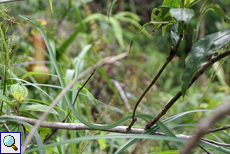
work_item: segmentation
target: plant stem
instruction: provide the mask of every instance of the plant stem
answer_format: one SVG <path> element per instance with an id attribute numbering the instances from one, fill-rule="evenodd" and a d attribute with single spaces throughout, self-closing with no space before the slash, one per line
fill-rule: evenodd
<path id="1" fill-rule="evenodd" d="M 203 72 L 213 64 L 218 61 L 225 57 L 229 56 L 230 54 L 230 50 L 228 50 L 224 52 L 208 61 L 208 62 L 202 65 L 198 70 L 194 76 L 188 88 L 203 74 Z M 182 95 L 181 91 L 179 91 L 164 107 L 153 120 L 150 121 L 145 127 L 145 129 L 148 129 L 156 123 L 162 116 L 166 114 L 166 113 L 170 108 Z"/>
<path id="2" fill-rule="evenodd" d="M 165 69 L 166 67 L 173 58 L 176 53 L 178 50 L 178 48 L 180 44 L 182 37 L 182 35 L 181 35 L 176 45 L 171 47 L 168 57 L 167 56 L 166 61 L 157 74 L 149 85 L 146 89 L 142 94 L 141 96 L 136 103 L 133 111 L 132 121 L 131 122 L 127 129 L 127 131 L 130 131 L 131 128 L 136 121 L 137 119 L 135 117 L 136 110 L 141 101 L 146 94 L 149 90 L 155 83 Z"/>
<path id="3" fill-rule="evenodd" d="M 3 71 L 4 69 L 3 83 L 3 93 L 1 94 L 5 95 L 6 93 L 7 80 L 6 76 L 7 74 L 7 70 L 5 65 L 4 67 Z M 0 115 L 4 114 L 3 113 L 2 109 L 3 111 L 3 100 L 1 103 Z"/>
<path id="4" fill-rule="evenodd" d="M 91 74 L 85 82 L 78 90 L 72 105 L 74 106 L 78 97 L 78 96 L 80 92 L 85 86 L 93 75 L 95 73 L 96 69 L 96 67 Z M 54 133 L 55 135 L 55 132 L 59 129 L 57 128 L 55 129 L 54 129 L 50 135 L 44 139 L 43 143 L 45 143 Z M 62 123 L 66 123 L 65 122 L 71 112 L 70 108 L 68 112 L 68 113 L 62 121 Z"/>

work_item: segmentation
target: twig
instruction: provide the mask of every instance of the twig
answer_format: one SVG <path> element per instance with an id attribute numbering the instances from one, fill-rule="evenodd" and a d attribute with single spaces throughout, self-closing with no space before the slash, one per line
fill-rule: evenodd
<path id="1" fill-rule="evenodd" d="M 165 69 L 166 67 L 171 61 L 178 50 L 178 48 L 180 44 L 182 37 L 181 35 L 176 45 L 171 47 L 168 57 L 167 56 L 166 61 L 157 74 L 149 85 L 142 94 L 136 103 L 134 108 L 133 113 L 132 120 L 130 124 L 127 128 L 127 131 L 129 131 L 137 119 L 135 117 L 136 110 L 141 101 L 146 94 L 149 90 L 155 83 Z"/>
<path id="2" fill-rule="evenodd" d="M 215 142 L 215 141 L 202 138 L 201 141 L 208 143 L 209 143 L 220 146 L 226 147 L 230 147 L 230 144 L 225 143 Z"/>
<path id="3" fill-rule="evenodd" d="M 55 122 L 51 122 L 45 121 L 39 126 L 47 128 L 53 128 L 69 130 L 98 130 L 85 125 L 81 123 L 69 123 Z M 102 131 L 113 132 L 120 133 L 129 134 L 127 133 L 134 134 L 141 134 L 145 132 L 145 130 L 143 129 L 137 128 L 133 128 L 128 132 L 126 131 L 127 127 L 128 126 L 118 126 L 113 128 L 104 130 L 99 130 Z M 31 118 L 19 116 L 14 116 L 2 115 L 4 116 L 0 116 L 2 118 L 10 118 L 26 122 L 32 125 L 34 125 L 39 121 Z M 201 139 L 201 142 L 212 145 L 214 145 L 226 147 L 230 147 L 230 145 L 225 143 L 222 143 L 211 140 L 205 139 Z M 176 134 L 177 139 L 178 138 L 186 139 L 190 139 L 194 136 L 181 134 Z M 157 132 L 152 135 L 160 135 L 164 136 L 166 134 L 158 132 Z M 2 121 L 0 121 L 0 124 L 6 122 L 6 120 Z M 95 125 L 102 126 L 104 125 L 98 124 Z"/>
<path id="4" fill-rule="evenodd" d="M 85 88 L 85 86 L 93 75 L 95 73 L 96 69 L 94 69 L 90 76 L 88 78 L 85 82 L 78 90 L 72 105 L 74 106 L 76 102 L 78 96 L 80 92 L 83 88 L 84 86 Z M 44 143 L 53 135 L 55 134 L 58 129 L 59 128 L 55 128 L 50 135 L 45 138 L 43 142 Z M 62 123 L 66 123 L 65 122 L 71 112 L 70 108 L 68 112 L 68 113 L 62 121 Z"/>
<path id="5" fill-rule="evenodd" d="M 198 145 L 200 148 L 208 154 L 214 154 L 202 146 L 200 145 Z"/>
<path id="6" fill-rule="evenodd" d="M 71 130 L 98 130 L 96 129 L 92 128 L 85 125 L 81 123 L 71 123 L 53 122 L 43 121 L 40 125 L 41 127 L 52 128 L 62 129 Z M 10 118 L 20 120 L 28 123 L 34 125 L 38 123 L 40 121 L 31 118 L 19 116 L 12 116 L 2 115 L 4 116 L 0 116 L 2 118 Z M 118 126 L 110 129 L 104 130 L 102 131 L 114 132 L 123 133 L 127 133 L 126 128 L 128 127 L 126 126 Z M 140 134 L 144 132 L 145 131 L 144 129 L 136 128 L 132 128 L 129 133 Z M 96 124 L 94 125 L 103 126 L 102 124 L 101 124 Z M 0 123 L 6 122 L 5 119 L 4 121 L 0 121 Z"/>
<path id="7" fill-rule="evenodd" d="M 4 121 L 3 125 L 9 133 L 10 131 L 11 133 L 11 131 L 8 126 L 7 126 L 5 122 Z"/>
<path id="8" fill-rule="evenodd" d="M 22 0 L 1 0 L 0 3 L 1 4 L 2 3 L 15 2 L 20 1 L 24 1 Z"/>
<path id="9" fill-rule="evenodd" d="M 93 71 L 95 68 L 106 65 L 107 64 L 111 64 L 115 62 L 128 56 L 128 52 L 125 52 L 116 56 L 114 56 L 108 57 L 102 60 L 96 64 L 89 68 L 83 72 L 76 78 L 63 89 L 52 103 L 46 111 L 39 119 L 40 119 L 31 130 L 24 142 L 21 149 L 22 149 L 22 153 L 24 152 L 26 147 L 32 138 L 34 134 L 41 124 L 42 124 L 46 117 L 49 113 L 54 107 L 62 98 L 74 85 L 78 80 L 82 78 L 86 75 Z"/>
<path id="10" fill-rule="evenodd" d="M 192 138 L 188 143 L 183 150 L 181 154 L 186 154 L 190 153 L 192 149 L 196 146 L 202 136 L 206 134 L 207 130 L 211 127 L 219 120 L 227 115 L 230 111 L 230 107 L 229 103 L 230 99 L 228 99 L 218 107 L 211 118 L 209 119 L 206 118 L 202 120 L 201 121 L 198 127 L 198 131 Z"/>
<path id="11" fill-rule="evenodd" d="M 211 65 L 220 60 L 230 55 L 230 50 L 228 50 L 224 52 L 213 58 L 207 62 L 202 65 L 195 74 L 189 86 L 189 87 L 202 75 L 204 71 L 210 67 Z M 182 94 L 180 90 L 164 107 L 153 120 L 150 121 L 145 127 L 145 129 L 148 129 L 156 123 L 160 118 L 166 114 L 166 113 L 175 102 L 180 98 Z"/>
<path id="12" fill-rule="evenodd" d="M 225 126 L 218 128 L 207 131 L 206 134 L 213 133 L 218 131 L 225 130 L 230 128 L 230 125 L 225 125 Z"/>

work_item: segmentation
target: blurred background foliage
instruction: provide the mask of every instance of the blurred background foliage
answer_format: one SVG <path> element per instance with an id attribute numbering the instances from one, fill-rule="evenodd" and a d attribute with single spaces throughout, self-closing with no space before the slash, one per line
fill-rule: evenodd
<path id="1" fill-rule="evenodd" d="M 162 4 L 162 1 L 140 0 L 120 0 L 113 6 L 111 18 L 107 16 L 108 9 L 111 2 L 110 0 L 53 0 L 54 13 L 51 13 L 48 0 L 33 1 L 27 0 L 24 1 L 0 5 L 2 11 L 8 7 L 8 14 L 15 17 L 17 22 L 13 22 L 7 33 L 12 41 L 12 49 L 13 53 L 11 59 L 13 76 L 20 78 L 26 73 L 31 57 L 34 57 L 34 48 L 31 41 L 31 32 L 33 26 L 19 18 L 18 14 L 24 15 L 38 19 L 42 19 L 47 22 L 46 29 L 47 34 L 60 66 L 64 77 L 71 80 L 80 73 L 100 60 L 109 56 L 115 55 L 129 50 L 131 40 L 143 24 L 151 20 L 151 15 L 152 9 Z M 131 112 L 137 100 L 151 81 L 154 76 L 163 64 L 172 44 L 170 36 L 170 27 L 167 28 L 163 37 L 162 31 L 151 26 L 147 26 L 145 30 L 135 39 L 130 53 L 128 57 L 114 64 L 102 67 L 98 69 L 86 88 L 98 101 L 100 105 L 96 105 L 92 98 L 86 92 L 82 92 L 78 102 L 82 116 L 90 122 L 111 123 L 120 119 L 126 114 Z M 178 101 L 169 111 L 165 117 L 168 117 L 177 113 L 198 109 L 212 109 L 220 103 L 229 95 L 230 75 L 230 60 L 226 59 L 222 64 L 210 69 L 189 89 L 185 98 Z M 158 112 L 181 88 L 181 83 L 180 78 L 184 67 L 184 59 L 191 49 L 192 44 L 192 40 L 191 36 L 196 25 L 199 13 L 202 2 L 192 7 L 195 11 L 195 15 L 190 22 L 187 33 L 181 44 L 179 52 L 153 87 L 143 99 L 137 111 L 141 113 L 146 113 L 155 116 Z M 45 85 L 36 83 L 32 78 L 29 80 L 42 89 L 27 85 L 30 99 L 38 100 L 49 103 L 58 95 L 61 89 L 56 76 L 50 76 Z M 113 153 L 115 149 L 124 143 L 127 139 L 111 140 L 104 142 L 88 141 L 77 144 L 79 153 L 107 153 Z M 200 29 L 199 38 L 205 37 L 204 36 L 230 27 L 220 16 L 211 11 L 206 13 Z M 198 122 L 205 112 L 199 112 L 199 113 L 186 115 L 170 123 L 169 125 L 175 133 L 184 134 L 193 130 L 194 124 Z M 128 149 L 127 153 L 144 153 L 148 151 L 160 151 L 168 147 L 162 142 L 143 141 Z M 58 132 L 60 138 L 66 138 L 100 133 L 101 132 L 78 131 L 76 134 L 62 129 L 62 133 Z M 228 17 L 230 14 L 230 0 L 209 0 L 206 5 L 213 3 L 219 4 L 223 9 Z M 51 64 L 49 55 L 44 53 L 46 57 L 45 64 L 49 68 L 49 74 L 55 74 L 54 66 Z M 58 111 L 61 116 L 53 115 L 49 115 L 48 120 L 61 121 L 66 113 Z M 227 134 L 230 132 L 226 130 L 225 134 L 221 139 L 228 143 L 230 139 Z M 33 110 L 26 116 L 37 117 L 40 113 Z M 58 104 L 61 109 L 68 110 L 64 100 Z M 217 127 L 230 122 L 228 117 L 216 125 Z M 144 126 L 145 122 L 139 120 L 136 126 Z M 69 93 L 70 97 L 74 98 L 76 89 Z M 30 100 L 26 100 L 25 105 L 32 102 Z M 64 148 L 66 153 L 69 153 L 68 148 Z M 84 79 L 77 84 L 83 84 Z M 215 138 L 215 135 L 211 136 L 209 138 Z M 179 127 L 179 125 L 188 124 L 183 126 Z M 154 34 L 150 34 L 154 29 Z M 48 132 L 50 130 L 42 128 Z"/>

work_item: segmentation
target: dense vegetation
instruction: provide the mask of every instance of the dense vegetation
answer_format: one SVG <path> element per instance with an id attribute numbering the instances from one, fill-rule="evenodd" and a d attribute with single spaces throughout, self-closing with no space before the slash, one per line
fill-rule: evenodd
<path id="1" fill-rule="evenodd" d="M 230 77 L 229 60 L 230 21 L 229 0 L 167 0 L 161 1 L 139 0 L 119 1 L 93 0 L 62 0 L 54 1 L 48 0 L 32 1 L 2 0 L 0 4 L 0 33 L 1 37 L 0 72 L 0 132 L 21 132 L 22 138 L 22 151 L 28 153 L 129 153 L 135 154 L 140 153 L 172 154 L 181 153 L 230 153 L 229 118 L 230 109 L 229 102 Z"/>

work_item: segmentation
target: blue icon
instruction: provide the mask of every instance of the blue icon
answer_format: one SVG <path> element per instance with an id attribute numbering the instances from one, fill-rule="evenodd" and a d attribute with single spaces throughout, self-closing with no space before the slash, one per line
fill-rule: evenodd
<path id="1" fill-rule="evenodd" d="M 18 149 L 14 144 L 15 144 L 15 140 L 13 136 L 9 135 L 8 135 L 4 137 L 3 141 L 4 145 L 8 147 L 12 147 L 16 152 Z"/>

